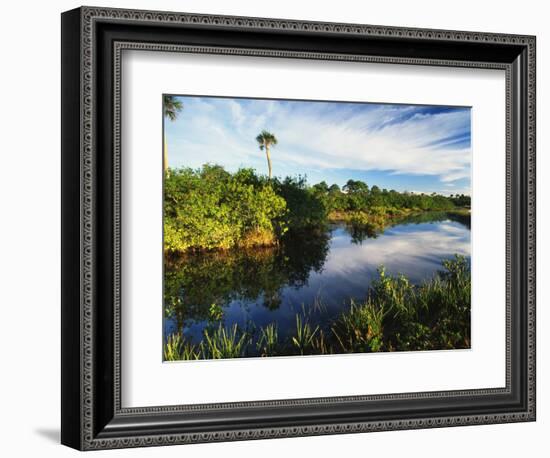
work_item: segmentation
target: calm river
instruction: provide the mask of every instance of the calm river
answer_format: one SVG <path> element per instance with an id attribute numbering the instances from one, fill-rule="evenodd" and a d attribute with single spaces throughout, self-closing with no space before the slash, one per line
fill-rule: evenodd
<path id="1" fill-rule="evenodd" d="M 389 228 L 377 235 L 357 233 L 343 224 L 333 224 L 325 234 L 300 240 L 290 240 L 279 248 L 257 249 L 253 251 L 192 256 L 167 262 L 165 280 L 165 306 L 164 335 L 182 330 L 185 337 L 195 342 L 200 341 L 204 327 L 220 322 L 229 327 L 236 323 L 243 329 L 253 330 L 257 327 L 277 322 L 280 337 L 284 337 L 294 330 L 296 313 L 305 314 L 313 326 L 328 327 L 332 319 L 349 306 L 352 299 L 360 301 L 365 298 L 372 280 L 377 277 L 377 267 L 384 265 L 387 272 L 393 274 L 402 273 L 415 283 L 431 278 L 441 267 L 441 261 L 459 254 L 470 258 L 470 217 L 458 217 L 438 212 L 411 218 Z"/>

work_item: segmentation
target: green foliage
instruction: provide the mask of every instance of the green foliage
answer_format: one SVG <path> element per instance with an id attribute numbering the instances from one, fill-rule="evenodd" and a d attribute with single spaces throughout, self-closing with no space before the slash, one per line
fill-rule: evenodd
<path id="1" fill-rule="evenodd" d="M 296 329 L 295 334 L 292 338 L 292 342 L 301 355 L 303 355 L 311 351 L 316 333 L 319 331 L 319 325 L 312 329 L 312 328 L 308 321 L 298 314 L 297 313 L 295 317 L 296 321 Z"/>
<path id="2" fill-rule="evenodd" d="M 358 305 L 352 301 L 351 307 L 347 313 L 342 313 L 332 328 L 332 332 L 339 344 L 342 352 L 347 353 L 378 351 L 382 351 L 383 347 L 383 319 L 384 315 L 383 308 L 375 305 L 369 298 L 364 305 Z"/>
<path id="3" fill-rule="evenodd" d="M 201 249 L 228 249 L 235 246 L 250 246 L 271 245 L 277 243 L 277 236 L 285 233 L 287 229 L 285 222 L 286 206 L 284 199 L 277 195 L 269 182 L 256 176 L 251 169 L 242 169 L 234 174 L 227 173 L 221 166 L 204 165 L 200 170 L 184 169 L 174 170 L 165 178 L 164 201 L 164 243 L 166 251 L 177 252 Z"/>
<path id="4" fill-rule="evenodd" d="M 401 193 L 372 186 L 357 180 L 349 180 L 343 188 L 322 182 L 309 186 L 305 177 L 267 178 L 250 169 L 242 169 L 230 174 L 222 166 L 208 164 L 197 170 L 187 168 L 172 170 L 165 175 L 164 204 L 164 239 L 166 254 L 165 287 L 165 314 L 174 318 L 179 329 L 183 329 L 185 323 L 196 320 L 209 323 L 200 342 L 194 345 L 180 334 L 169 335 L 164 345 L 164 360 L 243 357 L 253 355 L 270 356 L 286 354 L 325 354 L 353 352 L 462 348 L 469 347 L 470 305 L 470 272 L 466 260 L 460 257 L 443 263 L 444 270 L 431 280 L 421 285 L 413 285 L 402 275 L 390 276 L 382 267 L 364 302 L 355 302 L 336 319 L 324 327 L 312 326 L 306 313 L 296 315 L 296 329 L 294 335 L 281 337 L 274 322 L 264 328 L 243 331 L 235 325 L 229 329 L 222 326 L 224 308 L 230 301 L 263 298 L 265 308 L 276 309 L 281 303 L 281 288 L 291 285 L 299 286 L 305 283 L 311 270 L 320 271 L 328 253 L 329 221 L 344 221 L 354 243 L 361 243 L 366 237 L 375 237 L 387 226 L 403 220 L 420 223 L 440 215 L 469 225 L 469 197 Z"/>
<path id="5" fill-rule="evenodd" d="M 203 358 L 203 354 L 200 348 L 196 346 L 184 341 L 183 337 L 179 334 L 173 334 L 167 337 L 164 347 L 164 360 L 167 361 L 190 360 L 197 360 Z"/>
<path id="6" fill-rule="evenodd" d="M 169 336 L 164 346 L 164 360 L 230 358 L 254 355 L 253 350 L 257 350 L 260 356 L 270 356 L 296 354 L 304 355 L 388 351 L 407 351 L 470 348 L 471 275 L 468 262 L 464 257 L 456 255 L 454 259 L 443 260 L 443 269 L 431 280 L 416 286 L 402 275 L 388 275 L 381 266 L 378 277 L 372 284 L 368 295 L 364 302 L 352 302 L 350 307 L 339 315 L 326 329 L 311 325 L 305 308 L 295 316 L 296 324 L 295 332 L 286 339 L 280 339 L 276 323 L 259 328 L 256 336 L 249 332 L 244 332 L 235 325 L 228 330 L 220 324 L 216 329 L 206 328 L 201 343 L 192 346 L 179 335 Z"/>
<path id="7" fill-rule="evenodd" d="M 378 270 L 379 277 L 371 283 L 371 294 L 376 300 L 377 305 L 380 309 L 384 310 L 384 314 L 393 314 L 394 316 L 403 315 L 410 315 L 415 307 L 414 298 L 415 290 L 413 285 L 409 282 L 408 278 L 401 274 L 394 276 L 390 276 L 386 274 L 385 268 L 382 265 Z"/>
<path id="8" fill-rule="evenodd" d="M 310 188 L 307 184 L 306 178 L 300 176 L 295 178 L 287 177 L 283 180 L 275 179 L 273 183 L 275 189 L 278 195 L 282 197 L 286 203 L 287 209 L 287 213 L 285 219 L 287 227 L 292 231 L 296 232 L 310 230 L 322 230 L 327 220 L 327 210 L 322 198 L 320 198 L 317 188 Z"/>
<path id="9" fill-rule="evenodd" d="M 374 300 L 390 312 L 384 320 L 388 333 L 387 345 L 398 350 L 411 350 L 436 349 L 469 348 L 470 338 L 471 278 L 469 264 L 465 257 L 456 255 L 454 259 L 442 261 L 444 269 L 434 279 L 419 286 L 415 286 L 404 281 L 402 277 L 387 277 L 388 291 L 382 294 L 380 284 L 374 287 Z M 399 299 L 406 296 L 404 302 Z"/>
<path id="10" fill-rule="evenodd" d="M 430 195 L 421 193 L 398 192 L 394 190 L 381 189 L 374 184 L 371 188 L 365 183 L 358 180 L 348 180 L 341 192 L 335 184 L 327 190 L 327 209 L 328 213 L 341 211 L 362 212 L 372 214 L 374 208 L 379 208 L 379 214 L 392 216 L 402 210 L 433 211 L 450 210 L 464 202 L 462 200 L 456 200 L 434 193 Z M 470 197 L 462 196 L 469 201 Z"/>
<path id="11" fill-rule="evenodd" d="M 369 296 L 363 305 L 352 304 L 350 310 L 342 314 L 333 327 L 342 352 L 391 351 L 468 348 L 470 343 L 471 278 L 468 262 L 463 256 L 456 255 L 454 259 L 443 261 L 444 270 L 431 280 L 420 285 L 414 285 L 403 275 L 389 276 L 382 266 L 379 270 L 379 276 L 371 285 Z"/>
<path id="12" fill-rule="evenodd" d="M 278 245 L 287 232 L 322 232 L 329 221 L 342 220 L 349 224 L 354 233 L 354 238 L 359 244 L 364 238 L 374 236 L 394 220 L 416 213 L 428 211 L 449 211 L 468 218 L 463 209 L 455 207 L 455 202 L 469 204 L 469 196 L 450 198 L 435 194 L 415 194 L 382 189 L 375 185 L 371 187 L 359 180 L 349 180 L 341 190 L 337 184 L 329 186 L 325 181 L 309 186 L 305 177 L 268 178 L 257 175 L 253 169 L 241 169 L 231 175 L 220 166 L 207 164 L 196 170 L 187 168 L 172 170 L 165 177 L 164 200 L 164 247 L 169 252 L 179 252 L 220 249 L 225 250 L 235 247 L 252 247 Z M 274 144 L 270 136 L 262 139 L 262 145 Z"/>
<path id="13" fill-rule="evenodd" d="M 265 148 L 269 148 L 269 146 L 273 145 L 277 145 L 278 141 L 274 134 L 273 134 L 266 130 L 262 130 L 262 132 L 256 137 L 256 141 L 258 142 L 260 150 L 262 150 Z"/>
<path id="14" fill-rule="evenodd" d="M 164 361 L 192 360 L 205 359 L 221 359 L 234 358 L 246 356 L 246 350 L 250 340 L 249 336 L 245 333 L 241 332 L 236 324 L 228 329 L 219 324 L 218 328 L 204 330 L 203 339 L 199 345 L 193 345 L 185 341 L 181 334 L 172 334 L 168 336 L 164 346 Z"/>
<path id="15" fill-rule="evenodd" d="M 219 327 L 211 331 L 204 329 L 204 339 L 201 344 L 201 349 L 206 359 L 220 359 L 235 358 L 243 356 L 246 348 L 248 337 L 246 333 L 240 332 L 236 324 L 229 329 L 227 329 L 220 324 Z"/>
<path id="16" fill-rule="evenodd" d="M 471 206 L 471 197 L 463 194 L 455 194 L 457 195 L 452 195 L 451 194 L 450 199 L 456 206 L 461 207 L 470 208 Z"/>
<path id="17" fill-rule="evenodd" d="M 215 303 L 210 304 L 209 313 L 209 319 L 215 322 L 216 321 L 220 321 L 223 317 L 223 308 L 219 305 Z"/>
<path id="18" fill-rule="evenodd" d="M 176 120 L 178 114 L 183 108 L 183 102 L 175 96 L 169 95 L 163 95 L 163 112 L 164 116 L 168 118 L 172 121 Z"/>
<path id="19" fill-rule="evenodd" d="M 257 348 L 260 352 L 261 356 L 276 356 L 279 349 L 278 329 L 276 323 L 272 323 L 263 328 L 260 328 L 259 337 L 257 344 L 256 343 Z"/>

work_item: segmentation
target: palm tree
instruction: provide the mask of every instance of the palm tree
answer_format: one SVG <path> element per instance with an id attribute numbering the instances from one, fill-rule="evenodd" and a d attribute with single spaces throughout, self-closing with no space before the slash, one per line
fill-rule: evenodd
<path id="1" fill-rule="evenodd" d="M 272 176 L 272 168 L 270 154 L 270 147 L 277 144 L 277 140 L 274 134 L 271 133 L 264 129 L 256 138 L 259 145 L 260 150 L 264 150 L 265 148 L 268 165 L 269 180 Z"/>
<path id="2" fill-rule="evenodd" d="M 163 115 L 171 121 L 175 121 L 179 113 L 183 108 L 183 103 L 174 96 L 170 95 L 163 95 Z M 165 174 L 168 174 L 168 156 L 166 139 L 166 135 L 164 134 L 163 162 Z"/>

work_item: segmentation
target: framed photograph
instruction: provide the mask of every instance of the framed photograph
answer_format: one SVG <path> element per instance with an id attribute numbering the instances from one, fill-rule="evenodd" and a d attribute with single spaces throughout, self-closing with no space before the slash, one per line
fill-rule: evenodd
<path id="1" fill-rule="evenodd" d="M 515 35 L 82 7 L 62 14 L 62 444 L 83 450 L 529 421 L 535 418 L 535 37 Z"/>

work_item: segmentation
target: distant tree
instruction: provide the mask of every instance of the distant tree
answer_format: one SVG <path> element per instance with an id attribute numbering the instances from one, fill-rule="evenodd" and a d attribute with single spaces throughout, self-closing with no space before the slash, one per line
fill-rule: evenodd
<path id="1" fill-rule="evenodd" d="M 349 179 L 346 183 L 342 189 L 348 193 L 368 193 L 368 185 L 364 182 L 357 180 Z"/>
<path id="2" fill-rule="evenodd" d="M 328 193 L 329 192 L 329 188 L 327 183 L 324 181 L 322 181 L 312 186 L 314 190 L 314 191 L 320 194 L 324 195 Z"/>
<path id="3" fill-rule="evenodd" d="M 380 189 L 377 185 L 373 185 L 370 190 L 369 195 L 368 201 L 371 206 L 380 206 L 384 205 L 384 199 L 382 195 L 382 193 Z"/>
<path id="4" fill-rule="evenodd" d="M 183 104 L 177 97 L 170 95 L 163 95 L 163 116 L 171 121 L 175 121 L 179 113 L 183 108 Z M 165 173 L 168 173 L 168 155 L 166 139 L 166 135 L 164 135 L 163 161 L 164 169 Z"/>
<path id="5" fill-rule="evenodd" d="M 265 150 L 268 164 L 268 175 L 270 180 L 272 176 L 272 168 L 270 154 L 270 147 L 275 145 L 278 143 L 277 139 L 274 134 L 271 133 L 264 129 L 256 138 L 257 143 L 258 142 L 260 150 Z"/>
<path id="6" fill-rule="evenodd" d="M 471 197 L 463 194 L 454 194 L 456 195 L 451 195 L 449 198 L 456 206 L 469 208 L 471 205 Z"/>
<path id="7" fill-rule="evenodd" d="M 352 211 L 359 210 L 368 206 L 368 197 L 369 189 L 367 184 L 363 181 L 350 179 L 345 184 L 342 189 L 346 192 L 347 202 L 347 209 Z"/>

